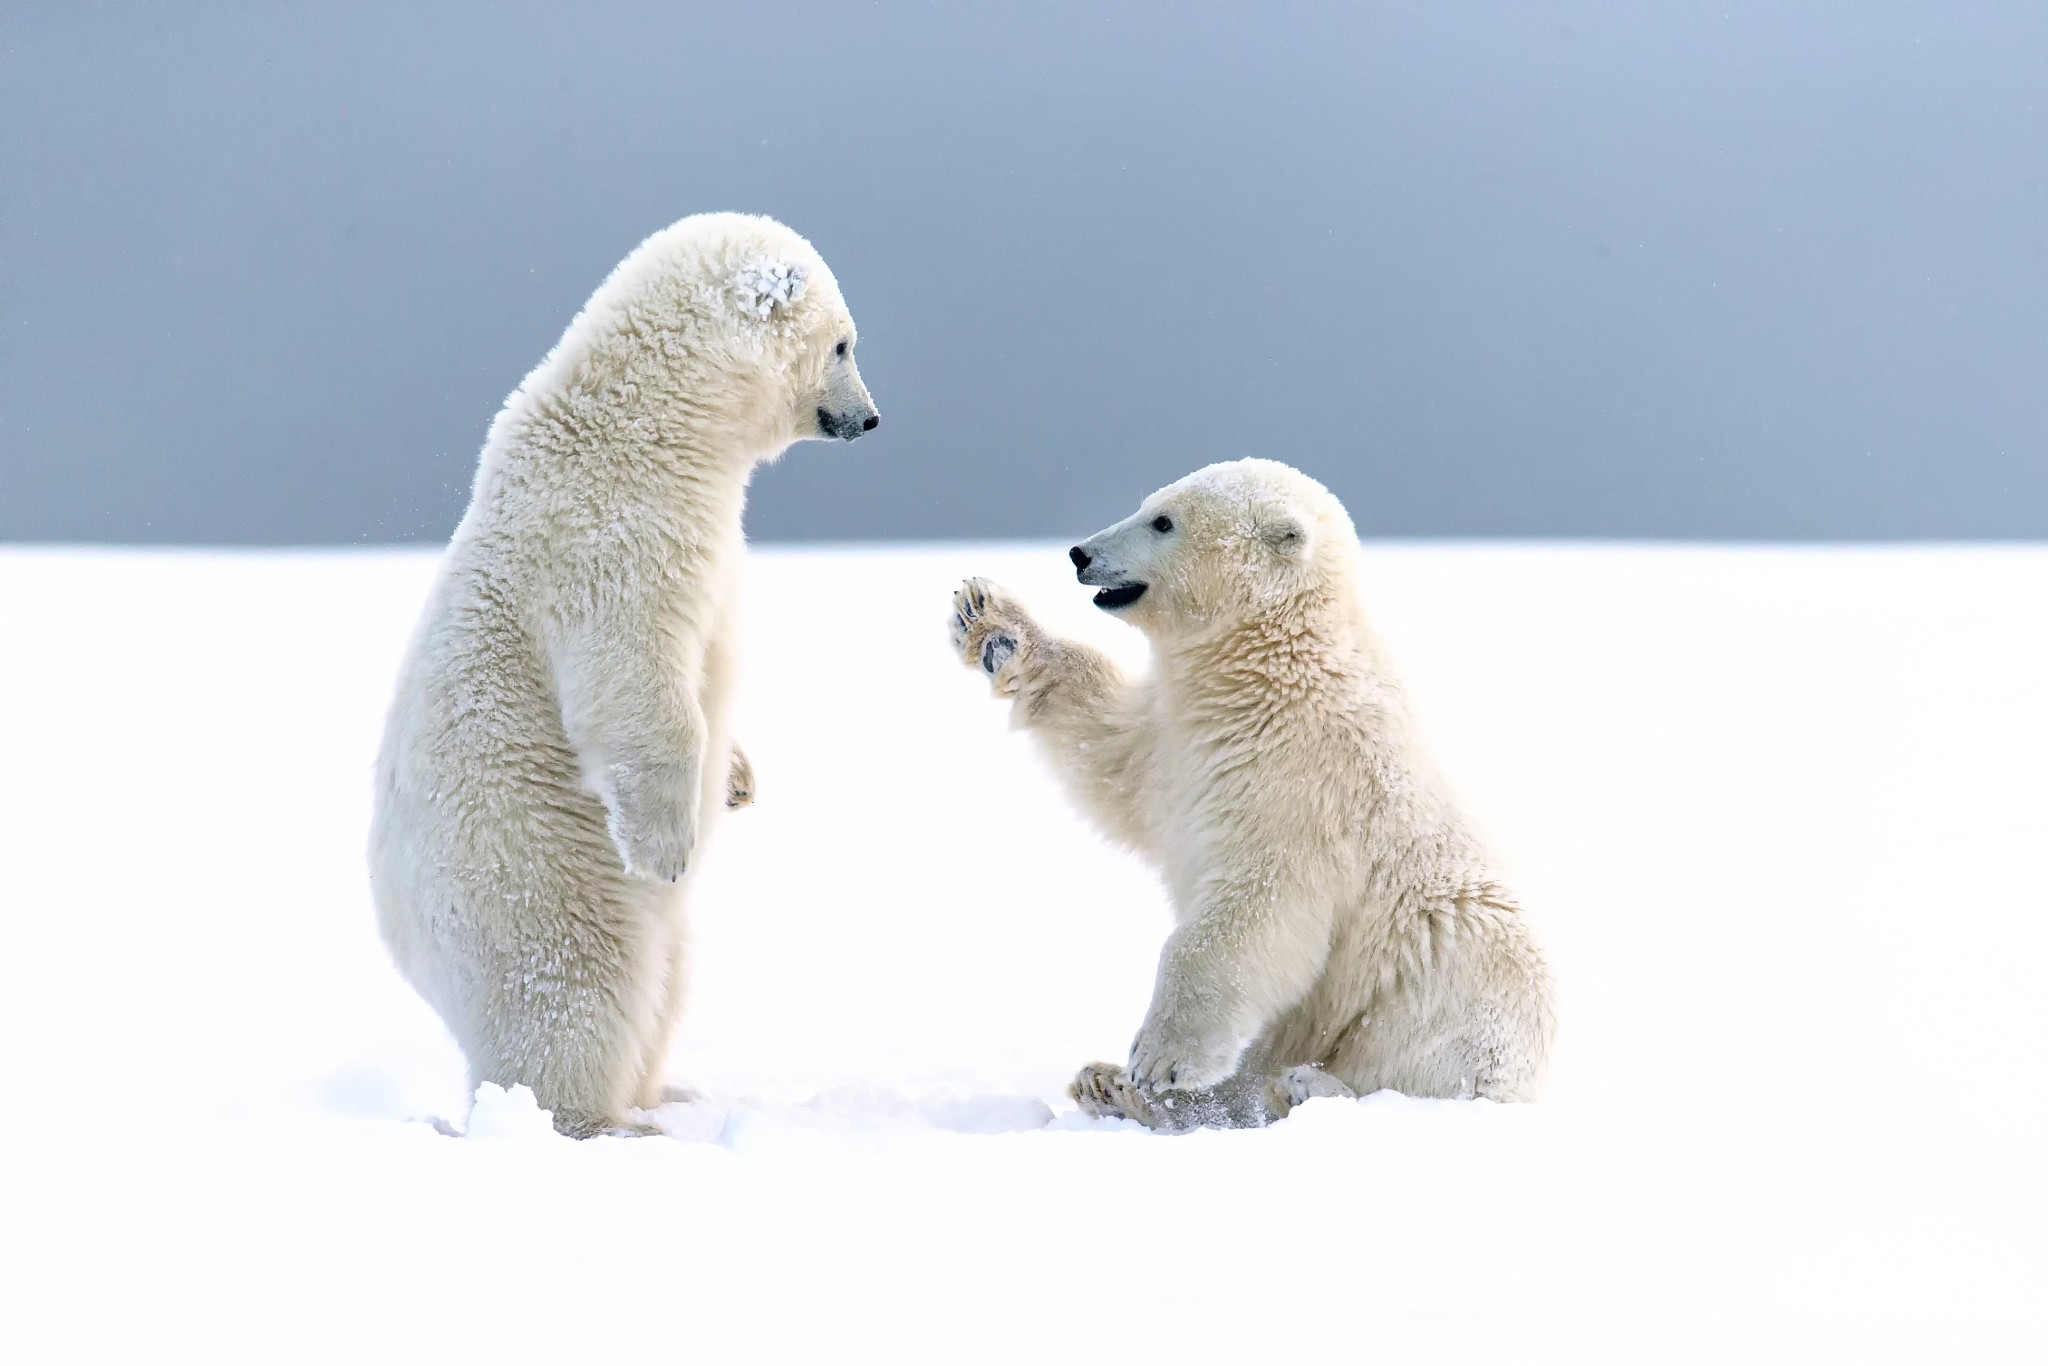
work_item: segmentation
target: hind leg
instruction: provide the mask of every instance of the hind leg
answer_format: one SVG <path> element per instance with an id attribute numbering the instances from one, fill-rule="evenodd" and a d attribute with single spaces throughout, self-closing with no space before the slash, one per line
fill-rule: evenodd
<path id="1" fill-rule="evenodd" d="M 470 1062 L 472 1087 L 484 1081 L 529 1087 L 560 1133 L 579 1138 L 605 1133 L 655 1132 L 630 1120 L 651 1042 L 661 1022 L 665 939 L 650 932 L 649 902 L 657 889 L 614 888 L 619 895 L 599 903 L 585 896 L 579 914 L 540 918 L 490 943 L 488 960 L 470 979 L 457 1036 Z"/>
<path id="2" fill-rule="evenodd" d="M 1512 1011 L 1490 1001 L 1424 1014 L 1403 1012 L 1390 1003 L 1375 1011 L 1372 1029 L 1360 1032 L 1335 1066 L 1364 1091 L 1390 1089 L 1413 1097 L 1521 1102 L 1535 1100 L 1547 1049 L 1547 1020 L 1530 1012 Z"/>
<path id="3" fill-rule="evenodd" d="M 660 1002 L 654 1026 L 640 1060 L 634 1104 L 639 1109 L 651 1109 L 672 1101 L 696 1099 L 686 1088 L 668 1085 L 664 1079 L 669 1047 L 685 1001 L 686 946 L 679 924 L 668 951 L 660 989 Z"/>
<path id="4" fill-rule="evenodd" d="M 620 995 L 590 983 L 557 991 L 545 990 L 552 983 L 538 982 L 544 1001 L 512 1001 L 513 1013 L 492 1022 L 464 1045 L 471 1062 L 471 1088 L 484 1081 L 530 1087 L 540 1107 L 550 1112 L 556 1131 L 575 1139 L 603 1134 L 658 1132 L 627 1117 L 634 1103 L 645 1036 L 652 1026 L 652 1008 L 622 1011 Z"/>
<path id="5" fill-rule="evenodd" d="M 628 1119 L 636 1076 L 637 1051 L 628 1041 L 601 1026 L 594 1029 L 541 1024 L 538 1029 L 500 1029 L 491 1043 L 471 1042 L 464 1047 L 471 1060 L 471 1089 L 487 1081 L 506 1087 L 523 1084 L 531 1089 L 539 1106 L 551 1113 L 554 1128 L 563 1135 L 579 1139 L 605 1134 L 651 1134 L 659 1131 Z M 606 1006 L 602 997 L 569 998 L 570 1010 L 602 1011 Z"/>

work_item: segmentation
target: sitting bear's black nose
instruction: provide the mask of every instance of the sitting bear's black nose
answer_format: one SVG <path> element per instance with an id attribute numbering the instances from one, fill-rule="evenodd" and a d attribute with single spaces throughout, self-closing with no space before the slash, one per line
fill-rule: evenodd
<path id="1" fill-rule="evenodd" d="M 879 418 L 878 414 L 871 414 L 864 419 L 862 426 L 862 431 L 873 431 L 879 424 Z"/>
<path id="2" fill-rule="evenodd" d="M 1085 570 L 1093 558 L 1078 545 L 1070 548 L 1069 557 L 1078 572 Z"/>

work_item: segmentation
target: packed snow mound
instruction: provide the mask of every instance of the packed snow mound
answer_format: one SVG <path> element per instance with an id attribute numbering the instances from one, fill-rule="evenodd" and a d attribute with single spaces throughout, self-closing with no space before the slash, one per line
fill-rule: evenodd
<path id="1" fill-rule="evenodd" d="M 554 1130 L 550 1112 L 540 1107 L 532 1090 L 523 1084 L 515 1084 L 509 1090 L 491 1082 L 482 1082 L 475 1092 L 465 1135 L 469 1140 L 526 1142 L 565 1141 Z"/>
<path id="2" fill-rule="evenodd" d="M 19 1359 L 141 1357 L 195 1339 L 221 1360 L 586 1356 L 594 1339 L 735 1360 L 1042 1361 L 1170 1339 L 1177 1358 L 1417 1361 L 2020 1360 L 2041 1327 L 2047 913 L 2037 863 L 2048 814 L 2048 549 L 1734 550 L 1449 545 L 1368 547 L 1367 596 L 1441 765 L 1506 857 L 1559 971 L 1561 1032 L 1550 1099 L 1534 1107 L 1376 1096 L 1312 1101 L 1269 1130 L 1166 1136 L 1077 1116 L 1063 1089 L 1081 1063 L 1122 1058 L 1144 1010 L 1168 913 L 1151 876 L 1089 833 L 945 639 L 949 594 L 969 574 L 1000 578 L 1049 625 L 1144 663 L 1135 635 L 1090 607 L 1057 545 L 759 552 L 735 734 L 755 762 L 760 800 L 718 826 L 695 905 L 690 1003 L 668 1071 L 690 1093 L 641 1117 L 669 1137 L 557 1140 L 523 1088 L 470 1090 L 459 1051 L 384 958 L 364 881 L 372 753 L 432 555 L 0 551 L 9 781 L 0 785 L 8 943 L 0 958 L 0 1108 L 8 1162 L 5 1343 Z M 830 631 L 815 629 L 818 586 L 831 590 Z"/>

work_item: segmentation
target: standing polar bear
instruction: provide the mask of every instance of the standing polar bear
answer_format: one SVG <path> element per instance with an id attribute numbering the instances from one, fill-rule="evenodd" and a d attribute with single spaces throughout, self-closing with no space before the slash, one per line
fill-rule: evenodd
<path id="1" fill-rule="evenodd" d="M 1265 1124 L 1310 1095 L 1393 1089 L 1423 1097 L 1534 1098 L 1554 1027 L 1545 957 L 1477 838 L 1413 739 L 1406 704 L 1359 605 L 1359 544 L 1345 510 L 1324 487 L 1282 463 L 1248 460 L 1208 467 L 1150 496 L 1137 513 L 1068 552 L 1098 606 L 1131 622 L 1150 638 L 1153 674 L 1133 683 L 1097 650 L 1049 635 L 1001 588 L 972 579 L 954 596 L 953 643 L 1012 702 L 1014 723 L 1034 734 L 1073 797 L 1108 834 L 1160 866 L 1175 913 L 1149 1009 L 1124 1068 L 1095 1063 L 1077 1076 L 1072 1094 L 1085 1110 L 1165 1128 Z"/>
<path id="2" fill-rule="evenodd" d="M 492 422 L 467 512 L 457 530 L 402 668 L 377 765 L 370 873 L 383 936 L 401 972 L 438 1011 L 467 1056 L 471 1083 L 526 1084 L 570 1136 L 635 1129 L 627 1111 L 661 1104 L 664 1054 L 682 1002 L 687 879 L 713 811 L 752 799 L 752 773 L 726 731 L 745 492 L 752 470 L 802 438 L 855 438 L 879 421 L 854 362 L 855 328 L 832 274 L 806 239 L 768 218 L 723 213 L 686 218 L 649 238 L 615 269 Z"/>

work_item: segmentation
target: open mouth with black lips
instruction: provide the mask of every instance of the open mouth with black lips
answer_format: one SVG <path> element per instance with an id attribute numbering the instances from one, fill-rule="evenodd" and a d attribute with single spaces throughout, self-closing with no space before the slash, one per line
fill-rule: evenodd
<path id="1" fill-rule="evenodd" d="M 1095 606 L 1108 610 L 1113 610 L 1131 605 L 1144 595 L 1149 585 L 1143 582 L 1134 582 L 1102 588 L 1092 599 Z"/>

